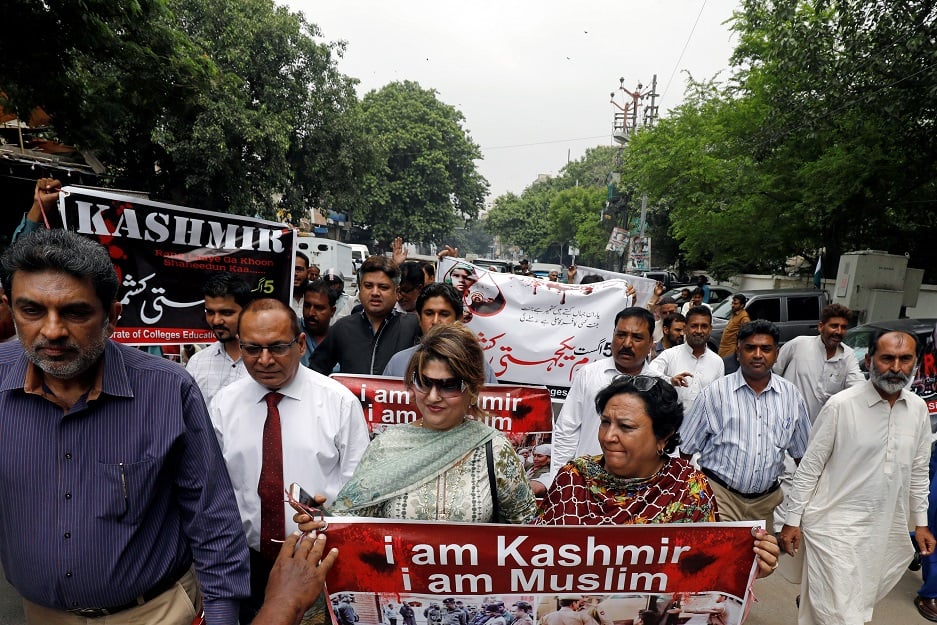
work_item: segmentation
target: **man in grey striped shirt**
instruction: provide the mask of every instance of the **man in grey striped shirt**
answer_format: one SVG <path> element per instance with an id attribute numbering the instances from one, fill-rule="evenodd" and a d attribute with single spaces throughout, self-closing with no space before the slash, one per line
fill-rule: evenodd
<path id="1" fill-rule="evenodd" d="M 705 387 L 695 401 L 681 428 L 681 453 L 687 458 L 698 452 L 701 471 L 709 478 L 722 521 L 764 520 L 769 533 L 774 533 L 773 512 L 783 498 L 778 479 L 784 469 L 784 453 L 788 453 L 798 463 L 806 449 L 810 425 L 805 402 L 799 390 L 783 377 L 772 373 L 778 350 L 779 331 L 770 321 L 756 320 L 742 326 L 739 332 L 737 354 L 741 369 Z"/>

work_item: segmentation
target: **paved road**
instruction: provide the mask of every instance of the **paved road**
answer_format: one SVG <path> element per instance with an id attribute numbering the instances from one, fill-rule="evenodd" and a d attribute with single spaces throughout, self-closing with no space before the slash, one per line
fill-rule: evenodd
<path id="1" fill-rule="evenodd" d="M 745 625 L 794 625 L 797 621 L 797 611 L 794 598 L 799 594 L 799 585 L 788 581 L 793 571 L 786 570 L 786 561 L 791 559 L 784 555 L 777 573 L 765 579 L 756 581 L 754 587 L 755 595 L 758 601 L 754 605 Z M 921 583 L 920 572 L 906 571 L 899 583 L 876 607 L 871 625 L 923 625 L 930 622 L 919 615 L 913 603 Z"/>

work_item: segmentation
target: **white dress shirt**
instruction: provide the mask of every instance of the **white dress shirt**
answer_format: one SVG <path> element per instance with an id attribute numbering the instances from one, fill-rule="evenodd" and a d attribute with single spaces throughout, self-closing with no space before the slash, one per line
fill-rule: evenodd
<path id="1" fill-rule="evenodd" d="M 311 494 L 324 494 L 330 502 L 353 473 L 369 441 L 368 428 L 358 399 L 340 383 L 300 366 L 293 380 L 278 391 L 284 396 L 278 404 L 282 430 L 284 488 L 295 482 Z M 224 388 L 215 397 L 210 408 L 213 425 L 230 475 L 249 546 L 258 551 L 260 540 L 260 500 L 257 489 L 261 471 L 263 431 L 267 413 L 264 397 L 270 391 L 248 376 Z M 287 529 L 293 527 L 293 510 L 284 502 L 284 514 Z"/>
<path id="2" fill-rule="evenodd" d="M 196 381 L 203 395 L 206 405 L 210 405 L 215 394 L 222 388 L 248 375 L 242 359 L 234 360 L 230 357 L 224 348 L 224 344 L 217 342 L 206 347 L 189 358 L 186 369 Z"/>
<path id="3" fill-rule="evenodd" d="M 914 551 L 908 537 L 908 526 L 928 525 L 928 468 L 931 452 L 931 428 L 925 401 L 904 389 L 891 407 L 869 381 L 838 393 L 828 401 L 818 415 L 806 453 L 795 474 L 785 523 L 802 527 L 805 550 L 804 584 L 810 588 L 801 605 L 801 623 L 806 611 L 811 623 L 858 623 L 871 621 L 875 604 L 890 591 L 906 571 Z"/>
<path id="4" fill-rule="evenodd" d="M 826 358 L 826 348 L 820 336 L 801 336 L 793 339 L 781 347 L 776 363 L 773 367 L 774 371 L 793 383 L 801 392 L 807 405 L 808 413 L 811 423 L 815 421 L 822 407 L 831 396 L 847 388 L 866 381 L 851 347 L 841 344 L 832 358 Z"/>
<path id="5" fill-rule="evenodd" d="M 724 364 L 722 359 L 714 352 L 705 347 L 702 355 L 698 359 L 693 353 L 692 347 L 685 343 L 667 349 L 659 353 L 648 367 L 669 379 L 679 374 L 687 372 L 692 376 L 686 379 L 688 386 L 674 386 L 686 415 L 696 398 L 704 388 L 724 375 Z"/>
<path id="6" fill-rule="evenodd" d="M 552 442 L 551 468 L 549 478 L 543 477 L 542 483 L 549 487 L 560 468 L 574 458 L 586 455 L 596 455 L 602 453 L 598 440 L 600 416 L 595 409 L 595 399 L 598 392 L 608 386 L 615 377 L 622 373 L 615 367 L 614 357 L 607 357 L 584 366 L 577 371 L 562 408 L 554 424 Z M 659 373 L 652 370 L 645 363 L 641 375 L 661 377 Z"/>

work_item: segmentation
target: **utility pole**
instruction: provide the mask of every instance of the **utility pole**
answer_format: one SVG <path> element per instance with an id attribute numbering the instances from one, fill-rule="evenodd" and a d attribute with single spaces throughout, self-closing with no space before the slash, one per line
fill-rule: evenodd
<path id="1" fill-rule="evenodd" d="M 616 100 L 616 91 L 610 92 L 610 102 L 618 109 L 613 115 L 613 140 L 619 144 L 619 152 L 616 158 L 616 168 L 621 166 L 623 148 L 633 135 L 642 127 L 652 127 L 658 118 L 657 91 L 657 75 L 654 74 L 649 88 L 645 89 L 640 80 L 633 92 L 624 87 L 625 77 L 620 77 L 618 90 L 624 94 L 624 104 L 619 104 Z M 637 238 L 649 248 L 649 241 L 645 241 L 647 205 L 647 195 L 642 193 L 640 220 L 638 224 L 636 237 L 632 237 L 629 211 L 627 210 L 628 202 L 624 197 L 618 197 L 617 190 L 613 192 L 613 183 L 609 182 L 609 197 L 602 215 L 605 217 L 614 212 L 613 233 L 616 226 L 629 232 L 623 249 L 611 240 L 605 249 L 619 254 L 618 270 L 622 271 L 625 266 L 632 239 Z M 643 115 L 638 112 L 646 98 L 649 102 L 643 105 Z M 651 260 L 648 253 L 647 264 Z"/>

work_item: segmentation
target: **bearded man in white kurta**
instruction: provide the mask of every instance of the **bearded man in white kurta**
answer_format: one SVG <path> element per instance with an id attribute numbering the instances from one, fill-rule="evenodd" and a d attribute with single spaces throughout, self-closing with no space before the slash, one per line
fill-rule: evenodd
<path id="1" fill-rule="evenodd" d="M 780 536 L 781 547 L 792 556 L 804 542 L 805 554 L 798 623 L 802 625 L 860 625 L 871 620 L 874 605 L 896 585 L 913 554 L 907 531 L 909 519 L 916 527 L 916 539 L 923 555 L 932 553 L 936 541 L 927 527 L 928 472 L 931 433 L 927 407 L 923 399 L 904 389 L 914 369 L 917 351 L 916 337 L 902 332 L 886 332 L 873 336 L 866 360 L 871 380 L 840 392 L 829 399 L 817 418 L 806 452 L 794 476 L 786 522 Z"/>

